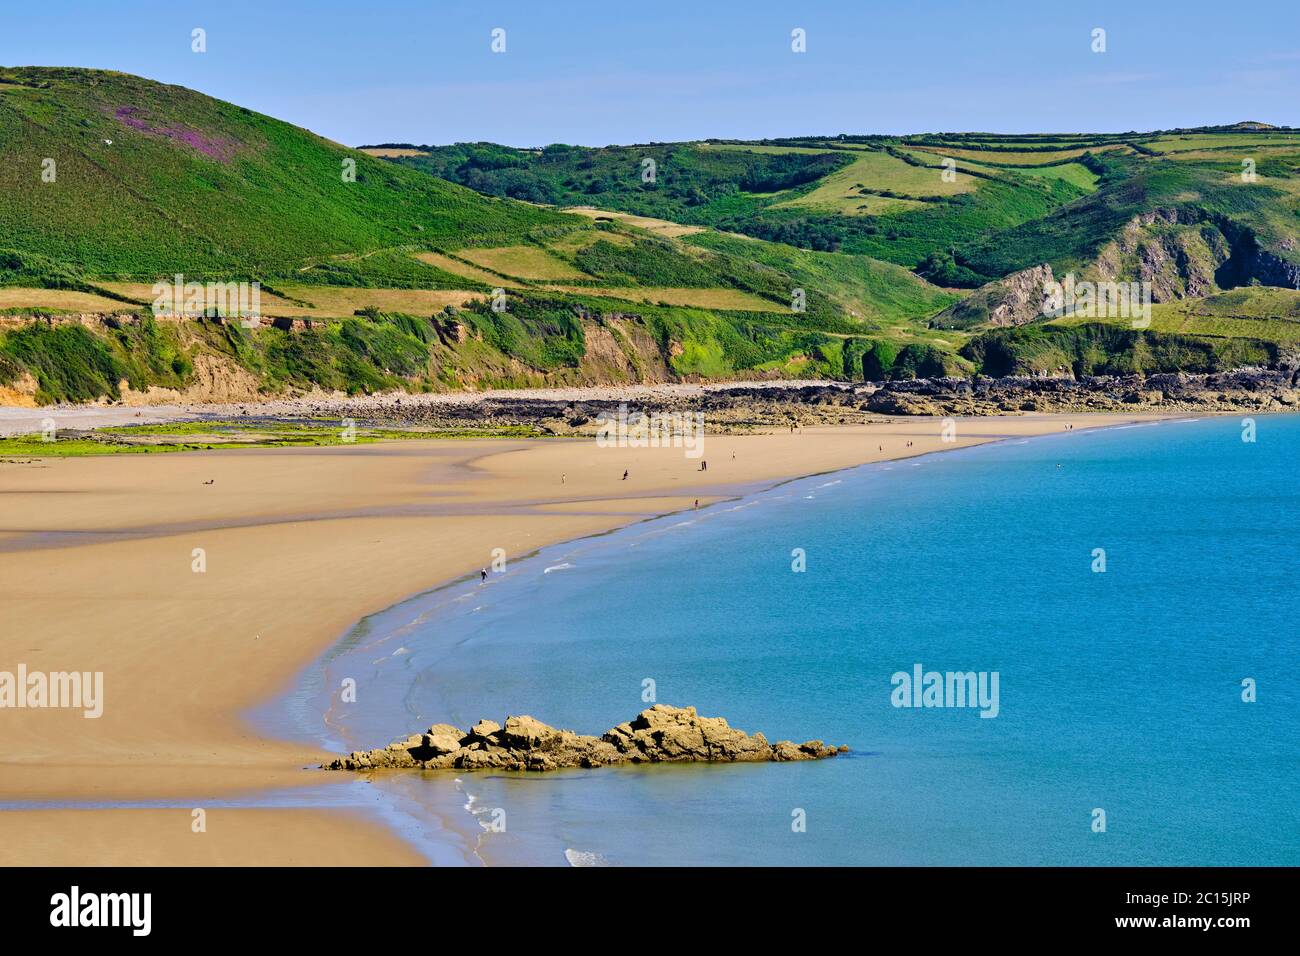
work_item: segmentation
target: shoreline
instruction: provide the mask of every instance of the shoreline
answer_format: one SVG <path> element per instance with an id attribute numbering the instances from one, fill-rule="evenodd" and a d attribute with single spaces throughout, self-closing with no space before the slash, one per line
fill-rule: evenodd
<path id="1" fill-rule="evenodd" d="M 1148 415 L 1283 414 L 1300 410 L 1300 371 L 1294 360 L 1272 367 L 1244 367 L 1219 372 L 1072 376 L 1023 376 L 846 381 L 819 379 L 750 379 L 484 389 L 479 391 L 419 392 L 388 391 L 358 396 L 315 390 L 289 396 L 263 396 L 217 402 L 185 401 L 181 397 L 131 394 L 119 401 L 45 406 L 0 406 L 0 439 L 39 434 L 52 427 L 71 436 L 100 429 L 216 422 L 248 427 L 271 422 L 355 423 L 398 431 L 455 434 L 471 430 L 486 437 L 592 437 L 598 430 L 594 420 L 622 405 L 646 413 L 705 414 L 717 434 L 743 434 L 783 428 L 877 423 L 888 417 L 1004 418 L 1023 413 L 1039 415 Z"/>
<path id="2" fill-rule="evenodd" d="M 12 594 L 38 593 L 15 601 L 45 636 L 32 647 L 53 643 L 64 653 L 47 668 L 104 669 L 109 707 L 101 726 L 89 727 L 60 713 L 5 714 L 0 800 L 9 803 L 180 799 L 263 792 L 326 782 L 299 769 L 325 755 L 297 744 L 255 736 L 246 717 L 329 651 L 358 620 L 471 575 L 486 559 L 489 541 L 515 557 L 688 508 L 810 476 L 869 463 L 1061 431 L 1068 422 L 1082 429 L 1165 419 L 1149 415 L 1075 415 L 960 420 L 958 442 L 942 445 L 934 419 L 900 419 L 877 425 L 811 429 L 800 433 L 709 437 L 715 468 L 703 475 L 676 449 L 600 449 L 591 441 L 530 442 L 502 440 L 385 443 L 347 448 L 203 452 L 147 460 L 114 458 L 46 461 L 47 474 L 16 490 L 11 469 L 0 473 L 5 545 L 60 520 L 71 535 L 101 533 L 109 539 L 50 548 L 0 551 Z M 193 636 L 209 653 L 179 650 L 168 638 L 223 609 L 249 630 L 291 628 L 298 633 L 283 643 L 216 634 Z M 212 537 L 219 554 L 249 575 L 243 588 L 227 564 L 220 575 L 220 599 L 195 593 L 188 542 Z M 173 630 L 126 637 L 96 668 L 67 661 L 68 656 L 90 657 L 106 631 L 138 615 L 139 602 L 161 613 Z M 110 835 L 120 810 L 10 810 L 0 811 L 0 827 L 30 813 L 91 813 Z M 313 837 L 283 824 L 259 848 L 269 859 Z M 50 579 L 94 581 L 99 571 L 96 593 L 47 602 Z M 214 507 L 198 476 L 208 472 L 248 496 Z M 40 512 L 23 529 L 19 509 L 44 495 L 56 513 Z M 203 509 L 212 528 L 177 530 L 176 517 Z M 188 486 L 177 502 L 148 494 L 183 478 Z M 132 685 L 155 699 L 114 705 Z M 634 489 L 615 479 L 626 458 L 636 472 Z M 378 850 L 375 862 L 426 862 Z M 276 584 L 298 583 L 304 592 L 290 601 Z M 29 860 L 11 844 L 4 862 Z M 107 834 L 100 855 L 117 860 Z M 157 574 L 161 595 L 141 585 Z M 428 555 L 428 537 L 437 539 L 439 555 Z M 182 660 L 155 661 L 157 654 L 181 654 Z M 40 666 L 40 654 L 28 653 L 27 665 Z M 345 581 L 329 576 L 346 563 Z M 160 694 L 160 680 L 178 693 Z M 159 546 L 172 550 L 160 564 Z"/>
<path id="3" fill-rule="evenodd" d="M 277 700 L 266 702 L 251 718 L 272 737 L 302 736 L 344 752 L 382 744 L 422 723 L 416 717 L 393 721 L 388 731 L 378 732 L 371 723 L 371 741 L 346 732 L 334 712 L 338 696 L 324 693 L 327 670 L 335 667 L 338 659 L 354 656 L 373 664 L 409 650 L 404 643 L 394 652 L 387 648 L 412 626 L 411 618 L 425 623 L 453 613 L 458 602 L 475 594 L 479 582 L 472 572 L 412 594 L 395 604 L 361 618 L 320 657 L 307 666 Z M 494 866 L 475 808 L 476 796 L 467 793 L 461 771 L 445 772 L 432 788 L 426 775 L 394 770 L 360 774 L 383 796 L 369 814 L 389 821 L 407 818 L 400 830 L 432 861 L 456 853 L 464 866 Z M 888 467 L 902 458 L 855 464 L 781 479 L 719 498 L 699 510 L 686 508 L 638 518 L 610 529 L 541 546 L 513 560 L 510 575 L 499 582 L 507 588 L 520 583 L 513 575 L 546 566 L 542 574 L 572 566 L 568 563 L 591 550 L 611 548 L 613 540 L 643 529 L 647 535 L 662 533 L 661 523 L 693 514 L 706 521 L 719 506 L 726 512 L 738 510 L 791 486 L 862 469 Z M 1051 432 L 1024 438 L 1005 438 L 962 448 L 966 451 L 1053 437 L 1065 437 L 1069 432 Z M 1130 428 L 1184 420 L 1163 418 L 1110 425 L 1088 431 Z M 441 842 L 419 831 L 418 821 L 436 814 Z M 316 721 L 313 729 L 296 726 L 290 712 L 301 707 Z M 626 765 L 615 769 L 631 773 L 656 773 L 655 768 Z M 559 862 L 535 855 L 527 865 L 557 866 Z M 379 689 L 371 683 L 358 686 L 368 697 Z M 442 712 L 424 716 L 423 723 L 446 718 Z M 944 453 L 936 450 L 911 457 L 924 458 Z M 579 865 L 567 854 L 578 851 L 565 851 L 569 867 Z M 397 701 L 401 694 L 383 697 L 384 701 Z M 518 852 L 510 865 L 519 865 Z"/>
<path id="4" fill-rule="evenodd" d="M 759 395 L 768 390 L 807 387 L 822 388 L 837 384 L 823 379 L 793 380 L 746 380 L 696 383 L 678 382 L 643 384 L 506 389 L 422 393 L 386 392 L 362 396 L 319 392 L 278 399 L 268 398 L 221 402 L 172 401 L 162 402 L 129 401 L 35 406 L 0 406 L 0 437 L 41 432 L 43 419 L 53 417 L 65 428 L 99 428 L 184 421 L 269 416 L 301 417 L 323 411 L 346 410 L 356 415 L 392 412 L 404 406 L 408 409 L 463 408 L 490 402 L 528 401 L 547 402 L 640 402 L 696 399 L 707 394 L 738 388 Z"/>

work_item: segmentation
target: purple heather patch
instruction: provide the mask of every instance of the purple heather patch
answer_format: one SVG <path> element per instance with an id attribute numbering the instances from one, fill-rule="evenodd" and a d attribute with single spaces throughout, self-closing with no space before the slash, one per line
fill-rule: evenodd
<path id="1" fill-rule="evenodd" d="M 122 123 L 130 128 L 154 135 L 162 136 L 185 145 L 209 157 L 224 163 L 232 159 L 240 146 L 239 141 L 226 137 L 211 136 L 201 131 L 178 124 L 153 125 L 141 116 L 141 111 L 138 107 L 122 106 L 115 111 L 115 117 Z"/>

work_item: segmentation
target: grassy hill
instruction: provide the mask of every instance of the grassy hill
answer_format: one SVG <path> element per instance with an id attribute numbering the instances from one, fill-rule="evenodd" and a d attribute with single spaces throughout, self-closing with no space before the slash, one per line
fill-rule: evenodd
<path id="1" fill-rule="evenodd" d="M 506 203 L 388 164 L 275 119 L 187 90 L 117 73 L 66 69 L 6 69 L 0 73 L 0 245 L 12 254 L 0 269 L 38 271 L 44 263 L 94 277 L 151 280 L 179 268 L 198 277 L 265 279 L 292 274 L 310 282 L 334 257 L 451 239 L 468 244 L 495 242 L 534 227 L 564 222 L 561 215 L 522 204 Z M 409 262 L 396 271 L 381 257 L 348 271 L 353 280 L 456 286 L 453 278 L 423 263 Z M 44 159 L 55 160 L 55 182 L 41 181 Z M 344 181 L 344 160 L 355 162 L 355 182 Z"/>
<path id="2" fill-rule="evenodd" d="M 67 68 L 0 68 L 0 401 L 92 400 L 154 389 L 159 398 L 240 398 L 321 388 L 353 392 L 754 377 L 892 378 L 1012 370 L 1209 367 L 1275 358 L 1296 343 L 1294 305 L 1281 290 L 1296 285 L 1300 134 L 1259 125 L 1135 134 L 857 136 L 524 150 L 487 144 L 351 149 L 284 122 L 188 90 L 118 73 Z M 1150 329 L 1138 331 L 1072 316 L 1019 329 L 990 328 L 987 308 L 966 308 L 967 323 L 939 321 L 960 300 L 995 302 L 988 285 L 1043 263 L 1085 277 L 1152 281 L 1158 313 Z M 169 319 L 151 314 L 152 284 L 181 273 L 187 281 L 260 282 L 264 324 Z M 1243 157 L 1257 176 L 1243 181 Z"/>
<path id="3" fill-rule="evenodd" d="M 818 250 L 863 254 L 902 265 L 942 285 L 973 288 L 1043 261 L 1061 269 L 1086 267 L 1137 216 L 1174 208 L 1186 222 L 1214 224 L 1231 243 L 1251 243 L 1280 261 L 1283 275 L 1300 264 L 1300 133 L 1249 125 L 1139 134 L 1008 136 L 985 134 L 931 134 L 922 136 L 806 138 L 755 143 L 707 142 L 584 149 L 565 146 L 526 151 L 484 144 L 406 148 L 390 161 L 498 196 L 538 197 L 561 206 L 585 204 L 717 228 Z M 655 160 L 656 181 L 643 182 L 638 172 L 644 159 Z M 1241 275 L 1221 278 L 1243 284 L 1258 276 L 1247 266 Z M 1253 178 L 1241 175 L 1249 161 Z"/>
<path id="4" fill-rule="evenodd" d="M 802 140 L 777 143 L 705 142 L 587 149 L 562 145 L 528 150 L 481 144 L 377 150 L 395 162 L 491 194 L 569 206 L 588 205 L 731 231 L 817 250 L 866 254 L 909 267 L 917 266 L 935 246 L 990 228 L 1005 228 L 1040 216 L 1087 193 L 1086 176 L 1058 177 L 991 173 L 959 166 L 951 183 L 943 177 L 942 158 L 895 149 L 888 141 L 857 142 Z M 646 160 L 654 161 L 655 181 L 647 182 L 642 174 Z"/>
<path id="5" fill-rule="evenodd" d="M 715 141 L 585 149 L 565 146 L 526 151 L 484 144 L 435 147 L 404 144 L 389 160 L 497 195 L 542 194 L 557 205 L 587 204 L 786 243 L 832 258 L 895 263 L 943 288 L 968 291 L 971 307 L 954 309 L 975 322 L 951 322 L 952 308 L 932 323 L 949 338 L 930 342 L 983 370 L 984 349 L 966 347 L 970 335 L 1022 344 L 1034 337 L 989 323 L 987 303 L 1006 299 L 1001 282 L 1046 264 L 1058 278 L 1068 273 L 1086 281 L 1147 283 L 1157 318 L 1136 336 L 1197 369 L 1214 368 L 1296 345 L 1290 315 L 1276 315 L 1278 290 L 1300 290 L 1300 132 L 1251 122 L 1232 126 L 1117 134 L 998 135 L 983 133 L 945 133 L 904 137 L 850 136 L 799 138 L 748 143 Z M 890 330 L 884 354 L 914 338 L 922 306 L 903 306 L 910 328 Z M 1099 332 L 1087 347 L 1133 355 L 1126 343 Z M 1045 371 L 1106 365 L 1063 360 L 1050 367 L 1028 358 L 1018 368 Z M 1232 293 L 1240 308 L 1231 317 L 1220 317 L 1214 298 Z M 685 240 L 717 249 L 724 240 L 716 231 Z M 1161 338 L 1176 331 L 1198 344 L 1190 352 Z M 647 157 L 655 161 L 656 181 L 646 183 L 636 174 Z M 1099 314 L 1098 328 L 1116 324 Z M 1163 370 L 1172 358 L 1151 364 Z"/>
<path id="6" fill-rule="evenodd" d="M 7 400 L 85 400 L 156 388 L 205 397 L 262 391 L 420 389 L 723 377 L 855 374 L 863 335 L 936 338 L 919 319 L 946 306 L 954 297 L 905 270 L 858 257 L 820 261 L 793 247 L 693 233 L 670 222 L 586 210 L 582 216 L 479 192 L 323 139 L 307 131 L 196 92 L 122 74 L 76 69 L 0 68 L 0 321 L 0 389 Z M 282 328 L 166 322 L 149 314 L 153 283 L 180 273 L 188 280 L 261 282 L 263 312 Z M 843 163 L 838 156 L 785 157 L 733 152 L 721 156 L 717 176 L 752 190 L 780 190 L 811 184 Z M 70 321 L 83 313 L 120 313 L 100 325 Z M 488 307 L 493 289 L 505 291 L 505 311 Z M 641 213 L 672 212 L 648 204 Z"/>

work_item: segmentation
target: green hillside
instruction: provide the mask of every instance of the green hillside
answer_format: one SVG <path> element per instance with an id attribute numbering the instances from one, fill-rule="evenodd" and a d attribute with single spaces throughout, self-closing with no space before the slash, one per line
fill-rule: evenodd
<path id="1" fill-rule="evenodd" d="M 818 250 L 865 254 L 915 268 L 934 248 L 992 228 L 1002 229 L 1035 219 L 1087 193 L 1087 188 L 1070 179 L 987 171 L 958 166 L 955 183 L 944 181 L 941 157 L 903 151 L 884 141 L 854 143 L 803 140 L 774 143 L 707 142 L 588 149 L 553 145 L 540 150 L 511 149 L 484 143 L 421 148 L 425 154 L 395 157 L 392 161 L 491 194 L 568 206 L 589 205 L 721 229 Z M 647 183 L 642 174 L 646 159 L 655 162 L 655 181 Z"/>
<path id="2" fill-rule="evenodd" d="M 589 205 L 703 225 L 816 250 L 861 254 L 903 265 L 941 285 L 973 288 L 1044 261 L 1060 270 L 1085 267 L 1137 216 L 1176 209 L 1187 224 L 1209 223 L 1242 253 L 1253 247 L 1278 259 L 1274 275 L 1262 275 L 1259 263 L 1237 262 L 1218 279 L 1229 286 L 1253 280 L 1294 287 L 1300 260 L 1300 132 L 1210 127 L 1189 131 L 1093 135 L 996 136 L 992 134 L 932 134 L 908 137 L 845 136 L 742 143 L 708 142 L 585 149 L 566 146 L 527 151 L 483 144 L 415 148 L 391 161 L 497 196 L 541 197 L 560 206 Z M 655 160 L 656 181 L 644 183 L 638 172 L 644 159 Z M 1247 160 L 1254 178 L 1242 176 Z"/>
<path id="3" fill-rule="evenodd" d="M 1152 325 L 1132 330 L 1140 347 L 1099 332 L 1087 340 L 1088 355 L 1115 349 L 1114 363 L 1058 356 L 1054 366 L 1029 358 L 1017 367 L 1039 371 L 1112 367 L 1165 370 L 1171 362 L 1200 370 L 1272 355 L 1296 344 L 1293 318 L 1270 292 L 1300 290 L 1300 131 L 1240 124 L 1226 127 L 1116 134 L 999 135 L 984 133 L 815 137 L 745 143 L 720 141 L 583 149 L 566 146 L 524 151 L 486 144 L 407 147 L 390 160 L 495 195 L 542 195 L 559 206 L 588 205 L 712 228 L 685 241 L 711 248 L 743 249 L 723 232 L 786 243 L 835 261 L 891 262 L 947 289 L 968 290 L 969 304 L 934 312 L 932 299 L 901 306 L 910 321 L 887 331 L 883 356 L 910 340 L 928 342 L 916 329 L 919 320 L 948 336 L 929 343 L 991 373 L 1009 363 L 982 364 L 989 349 L 968 346 L 968 336 L 1007 341 L 1008 354 L 1023 356 L 1034 335 L 1015 333 L 1014 326 L 1052 319 L 1038 313 L 1044 290 L 1016 279 L 1046 265 L 1058 280 L 1068 273 L 1090 283 L 1145 283 L 1155 307 Z M 1115 317 L 1104 313 L 1058 321 L 1056 325 L 1116 325 Z M 1228 317 L 1213 302 L 1231 292 L 1239 309 Z M 655 160 L 655 182 L 644 182 L 637 173 L 646 158 Z M 1162 339 L 1176 331 L 1196 347 Z M 1004 280 L 1020 286 L 1009 298 Z"/>
<path id="4" fill-rule="evenodd" d="M 354 392 L 768 377 L 899 378 L 978 373 L 1201 370 L 1275 360 L 1297 344 L 1294 295 L 1300 284 L 1300 135 L 1288 129 L 1215 128 L 1120 134 L 843 136 L 761 141 L 516 149 L 489 144 L 351 149 L 281 121 L 181 88 L 102 70 L 0 67 L 0 401 L 117 400 L 128 390 L 201 400 L 327 389 Z M 1039 315 L 1046 270 L 1092 282 L 1148 283 L 1156 310 L 1148 328 L 1087 314 Z M 260 283 L 262 321 L 243 328 L 218 306 L 200 318 L 152 314 L 153 284 L 180 274 L 188 281 Z"/>
<path id="5" fill-rule="evenodd" d="M 450 240 L 466 245 L 495 242 L 534 227 L 563 223 L 566 217 L 527 205 L 502 202 L 378 160 L 275 119 L 184 89 L 117 73 L 84 70 L 19 68 L 0 70 L 0 245 L 26 264 L 49 262 L 69 271 L 95 277 L 150 280 L 181 268 L 195 277 L 266 279 L 291 274 L 312 281 L 310 265 L 340 256 Z M 429 266 L 414 262 L 402 282 L 457 287 L 454 279 Z M 55 182 L 41 181 L 42 162 L 55 160 Z M 355 182 L 344 182 L 343 160 L 355 161 Z M 19 271 L 12 254 L 0 269 Z"/>
<path id="6" fill-rule="evenodd" d="M 909 272 L 856 256 L 822 262 L 788 246 L 698 235 L 648 222 L 573 215 L 509 197 L 493 197 L 331 142 L 300 128 L 185 89 L 121 74 L 75 69 L 0 68 L 0 314 L 51 318 L 90 311 L 136 314 L 132 324 L 0 330 L 0 388 L 21 384 L 36 401 L 82 400 L 155 386 L 180 391 L 234 378 L 272 393 L 321 387 L 352 391 L 653 380 L 685 376 L 842 375 L 846 340 L 853 374 L 853 339 L 866 334 L 932 338 L 922 319 L 954 298 Z M 148 314 L 152 284 L 180 273 L 189 281 L 258 281 L 264 313 L 278 324 L 254 330 L 156 321 Z M 781 190 L 811 184 L 843 163 L 838 156 L 785 157 L 735 152 L 719 155 L 714 181 L 738 181 L 744 190 Z M 487 307 L 493 288 L 506 292 L 505 312 Z M 674 211 L 654 204 L 638 207 L 645 214 Z M 42 176 L 48 158 L 56 164 L 49 182 Z"/>

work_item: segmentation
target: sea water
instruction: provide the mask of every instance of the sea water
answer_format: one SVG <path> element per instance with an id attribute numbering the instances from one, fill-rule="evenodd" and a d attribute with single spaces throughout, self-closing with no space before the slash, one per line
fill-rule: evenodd
<path id="1" fill-rule="evenodd" d="M 600 733 L 657 701 L 695 707 L 772 740 L 820 738 L 852 749 L 834 759 L 784 764 L 626 767 L 541 774 L 449 772 L 377 775 L 374 794 L 409 814 L 446 814 L 461 830 L 462 851 L 490 863 L 601 865 L 751 864 L 1228 865 L 1300 863 L 1300 687 L 1300 597 L 1300 417 L 1258 416 L 1253 432 L 1238 418 L 1175 421 L 1006 442 L 802 479 L 740 500 L 666 517 L 509 561 L 506 572 L 450 585 L 366 619 L 303 682 L 297 723 L 334 750 L 375 747 L 439 721 L 460 725 L 523 713 L 583 733 Z M 996 676 L 997 707 L 900 706 L 899 677 L 932 671 Z M 357 702 L 340 704 L 336 688 L 347 678 L 357 681 Z M 317 716 L 328 700 L 328 731 Z"/>

